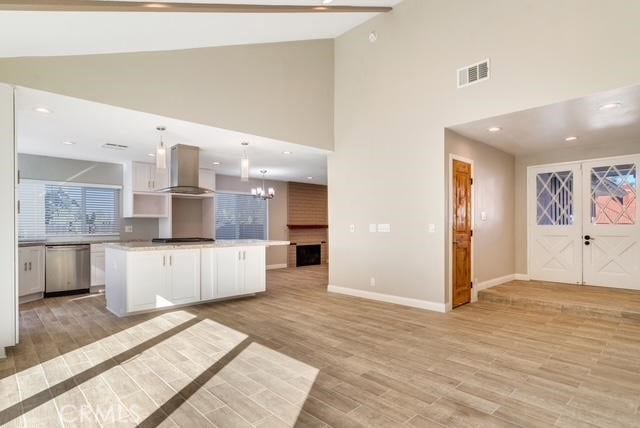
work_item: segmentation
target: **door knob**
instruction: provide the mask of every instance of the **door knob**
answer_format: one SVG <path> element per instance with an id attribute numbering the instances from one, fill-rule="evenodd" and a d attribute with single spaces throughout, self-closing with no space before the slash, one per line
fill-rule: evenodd
<path id="1" fill-rule="evenodd" d="M 585 235 L 584 238 L 586 241 L 595 240 L 595 238 L 594 238 L 589 235 Z"/>
<path id="2" fill-rule="evenodd" d="M 586 240 L 584 241 L 586 242 L 584 242 L 586 246 L 589 246 L 590 245 L 590 241 Z"/>

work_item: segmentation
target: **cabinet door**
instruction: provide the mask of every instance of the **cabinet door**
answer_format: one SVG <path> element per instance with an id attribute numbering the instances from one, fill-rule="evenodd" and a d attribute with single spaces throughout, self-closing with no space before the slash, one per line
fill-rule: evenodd
<path id="1" fill-rule="evenodd" d="M 33 247 L 30 252 L 28 268 L 31 276 L 30 279 L 31 280 L 30 293 L 43 293 L 45 290 L 45 258 L 44 247 Z"/>
<path id="2" fill-rule="evenodd" d="M 201 251 L 201 300 L 210 300 L 218 297 L 217 282 L 217 256 L 218 252 L 217 249 L 211 248 L 203 248 Z"/>
<path id="3" fill-rule="evenodd" d="M 100 286 L 105 284 L 105 256 L 104 252 L 98 252 L 91 255 L 91 286 Z"/>
<path id="4" fill-rule="evenodd" d="M 189 250 L 181 250 L 171 251 L 169 255 L 170 282 L 171 294 L 171 300 L 173 304 L 182 304 L 200 301 L 200 249 L 191 249 Z"/>
<path id="5" fill-rule="evenodd" d="M 151 168 L 154 167 L 150 164 L 137 162 L 132 162 L 133 184 L 133 192 L 146 192 L 152 190 L 151 185 Z"/>
<path id="6" fill-rule="evenodd" d="M 241 285 L 243 274 L 242 270 L 243 264 L 241 258 L 241 249 L 236 247 L 222 248 L 216 249 L 217 253 L 217 281 L 218 297 L 220 298 L 233 296 L 242 294 Z"/>
<path id="7" fill-rule="evenodd" d="M 168 252 L 162 251 L 136 252 L 134 251 L 128 254 L 127 267 L 127 312 L 133 312 L 171 306 L 171 296 L 168 278 L 169 274 L 168 264 L 169 258 Z"/>
<path id="8" fill-rule="evenodd" d="M 151 168 L 152 172 L 152 176 L 151 180 L 153 189 L 155 191 L 169 187 L 169 168 L 160 169 L 156 168 L 154 164 Z"/>
<path id="9" fill-rule="evenodd" d="M 259 246 L 254 246 L 250 247 L 242 248 L 243 253 L 244 275 L 244 293 L 264 292 L 266 289 L 266 251 L 265 247 Z"/>
<path id="10" fill-rule="evenodd" d="M 18 257 L 19 266 L 18 272 L 19 292 L 19 296 L 22 296 L 30 294 L 29 290 L 30 290 L 31 275 L 28 269 L 29 255 L 29 247 L 19 248 Z"/>
<path id="11" fill-rule="evenodd" d="M 203 169 L 199 169 L 199 186 L 203 188 L 215 190 L 215 173 L 213 170 Z"/>

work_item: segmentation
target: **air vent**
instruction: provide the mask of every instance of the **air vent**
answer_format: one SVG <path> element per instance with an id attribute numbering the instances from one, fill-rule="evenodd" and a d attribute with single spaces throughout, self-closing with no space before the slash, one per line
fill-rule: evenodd
<path id="1" fill-rule="evenodd" d="M 110 143 L 106 143 L 102 145 L 102 148 L 113 150 L 124 150 L 128 148 L 128 146 L 119 144 Z"/>
<path id="2" fill-rule="evenodd" d="M 486 59 L 482 61 L 472 65 L 461 68 L 457 70 L 457 84 L 458 88 L 465 87 L 481 81 L 489 79 L 490 76 L 489 67 L 490 66 L 489 59 Z"/>

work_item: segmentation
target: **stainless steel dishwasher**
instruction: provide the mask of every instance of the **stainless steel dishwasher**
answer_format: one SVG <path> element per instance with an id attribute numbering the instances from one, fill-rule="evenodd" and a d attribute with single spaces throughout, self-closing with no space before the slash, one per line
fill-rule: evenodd
<path id="1" fill-rule="evenodd" d="M 45 271 L 45 297 L 84 293 L 89 292 L 90 286 L 90 245 L 83 244 L 81 245 L 62 245 L 46 246 Z"/>

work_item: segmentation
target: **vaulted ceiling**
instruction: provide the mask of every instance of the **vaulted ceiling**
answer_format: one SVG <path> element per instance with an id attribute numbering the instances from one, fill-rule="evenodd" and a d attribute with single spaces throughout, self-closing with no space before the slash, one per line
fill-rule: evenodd
<path id="1" fill-rule="evenodd" d="M 0 43 L 0 57 L 77 55 L 109 53 L 170 50 L 217 46 L 334 38 L 354 27 L 372 18 L 376 13 L 186 13 L 157 12 L 143 13 L 10 11 L 0 11 L 0 39 L 10 43 Z M 318 6 L 323 4 L 321 0 L 225 0 L 217 3 L 239 4 L 246 3 L 262 5 L 295 5 Z M 334 0 L 330 6 L 394 6 L 402 0 Z M 187 0 L 191 3 L 216 3 L 211 0 Z M 172 0 L 175 4 L 186 0 Z M 160 3 L 166 0 L 153 2 Z"/>

